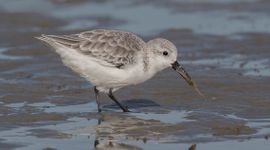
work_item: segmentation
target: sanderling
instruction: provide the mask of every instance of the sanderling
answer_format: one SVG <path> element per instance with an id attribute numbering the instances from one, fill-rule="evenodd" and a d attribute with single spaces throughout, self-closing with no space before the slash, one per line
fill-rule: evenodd
<path id="1" fill-rule="evenodd" d="M 77 34 L 65 35 L 41 35 L 38 39 L 43 41 L 53 48 L 60 56 L 64 65 L 70 68 L 89 81 L 94 85 L 95 94 L 98 110 L 100 113 L 101 109 L 98 99 L 100 92 L 106 93 L 124 112 L 129 112 L 128 108 L 119 103 L 112 93 L 121 88 L 129 85 L 133 85 L 144 82 L 154 76 L 158 72 L 166 68 L 171 67 L 177 72 L 186 80 L 188 84 L 192 86 L 200 93 L 191 78 L 181 65 L 177 62 L 177 47 L 171 42 L 162 38 L 158 38 L 145 42 L 141 38 L 134 34 L 129 32 L 114 30 L 97 29 L 97 30 L 86 31 Z"/>

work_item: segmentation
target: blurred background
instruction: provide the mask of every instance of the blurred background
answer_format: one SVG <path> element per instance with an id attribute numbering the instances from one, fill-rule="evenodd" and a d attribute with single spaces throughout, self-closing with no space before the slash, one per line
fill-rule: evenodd
<path id="1" fill-rule="evenodd" d="M 21 150 L 90 149 L 124 149 L 131 150 L 144 149 L 148 150 L 179 149 L 188 149 L 192 144 L 196 144 L 198 150 L 217 149 L 221 150 L 254 149 L 268 150 L 270 146 L 268 138 L 270 134 L 270 59 L 270 1 L 266 0 L 134 0 L 127 1 L 119 0 L 0 0 L 0 149 L 11 150 L 16 149 Z M 102 102 L 105 112 L 97 113 L 93 92 L 91 84 L 64 66 L 57 55 L 34 37 L 43 34 L 72 34 L 97 28 L 114 29 L 129 31 L 138 35 L 146 41 L 156 37 L 163 37 L 173 42 L 178 48 L 180 61 L 202 90 L 207 96 L 209 100 L 204 100 L 200 97 L 181 79 L 170 69 L 162 72 L 146 83 L 126 88 L 117 92 L 116 96 L 132 109 L 133 113 L 125 114 L 121 113 L 106 96 L 102 97 Z"/>

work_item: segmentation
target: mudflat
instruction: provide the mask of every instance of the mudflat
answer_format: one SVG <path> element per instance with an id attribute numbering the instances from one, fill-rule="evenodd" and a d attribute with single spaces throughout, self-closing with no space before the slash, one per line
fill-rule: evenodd
<path id="1" fill-rule="evenodd" d="M 194 149 L 203 150 L 216 149 L 220 150 L 231 149 L 255 149 L 268 150 L 270 146 L 269 138 L 270 134 L 270 23 L 270 2 L 253 0 L 193 1 L 171 0 L 167 1 L 137 0 L 125 2 L 117 0 L 111 1 L 91 1 L 81 0 L 76 2 L 68 0 L 21 0 L 20 2 L 13 0 L 8 1 L 0 0 L 0 113 L 0 149 L 11 150 L 34 150 L 38 149 L 49 150 L 94 149 L 163 150 Z M 60 57 L 33 37 L 43 34 L 69 34 L 97 28 L 106 28 L 127 30 L 141 35 L 145 41 L 154 37 L 161 37 L 169 39 L 176 45 L 181 54 L 178 58 L 208 99 L 203 99 L 170 69 L 165 70 L 157 75 L 152 79 L 142 84 L 125 88 L 116 92 L 116 96 L 124 104 L 129 106 L 131 113 L 123 113 L 105 96 L 101 97 L 104 112 L 97 113 L 92 85 L 78 75 L 74 73 L 62 64 Z"/>

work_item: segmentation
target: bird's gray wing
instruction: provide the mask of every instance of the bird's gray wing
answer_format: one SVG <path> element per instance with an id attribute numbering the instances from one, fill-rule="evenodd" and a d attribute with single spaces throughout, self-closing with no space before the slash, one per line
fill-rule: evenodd
<path id="1" fill-rule="evenodd" d="M 135 57 L 139 51 L 142 51 L 145 43 L 142 39 L 132 33 L 114 30 L 107 30 L 97 29 L 99 30 L 94 30 L 78 33 L 80 34 L 66 35 L 43 35 L 44 38 L 48 38 L 53 41 L 57 43 L 76 50 L 90 57 L 94 58 L 99 61 L 103 61 L 110 65 L 110 66 L 114 66 L 118 68 L 122 68 L 126 65 L 132 64 L 136 62 Z"/>

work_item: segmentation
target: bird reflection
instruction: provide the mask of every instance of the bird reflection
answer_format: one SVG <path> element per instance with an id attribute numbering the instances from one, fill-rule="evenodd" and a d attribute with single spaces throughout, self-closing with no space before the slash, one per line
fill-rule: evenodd
<path id="1" fill-rule="evenodd" d="M 119 143 L 115 141 L 113 136 L 111 136 L 107 137 L 107 138 L 101 135 L 103 131 L 101 130 L 105 128 L 99 128 L 100 125 L 101 127 L 102 122 L 105 122 L 106 115 L 102 113 L 98 119 L 98 125 L 96 129 L 96 136 L 95 140 L 94 145 L 95 150 L 142 150 L 144 149 L 135 146 L 121 143 Z M 106 132 L 105 130 L 104 132 Z"/>
<path id="2" fill-rule="evenodd" d="M 102 143 L 101 144 L 99 140 L 96 140 L 95 143 L 95 150 L 143 150 L 143 149 L 138 147 L 125 144 L 121 143 L 113 142 L 114 141 L 109 141 Z"/>
<path id="3" fill-rule="evenodd" d="M 147 144 L 148 139 L 157 140 L 163 137 L 166 138 L 169 134 L 173 133 L 177 133 L 181 134 L 183 128 L 177 124 L 173 124 L 160 121 L 158 118 L 152 119 L 147 119 L 136 117 L 144 115 L 141 113 L 125 114 L 118 112 L 113 112 L 109 111 L 111 112 L 106 112 L 98 113 L 97 120 L 97 125 L 82 131 L 83 133 L 91 131 L 95 134 L 95 139 L 92 149 L 99 150 L 142 150 L 144 145 L 134 146 L 139 144 L 137 143 Z M 185 150 L 196 150 L 196 143 L 195 143 Z M 148 113 L 145 113 L 145 115 L 150 115 L 156 113 L 148 109 Z M 134 140 L 134 145 L 127 144 L 127 140 L 130 144 Z M 165 109 L 163 113 L 166 113 Z"/>

